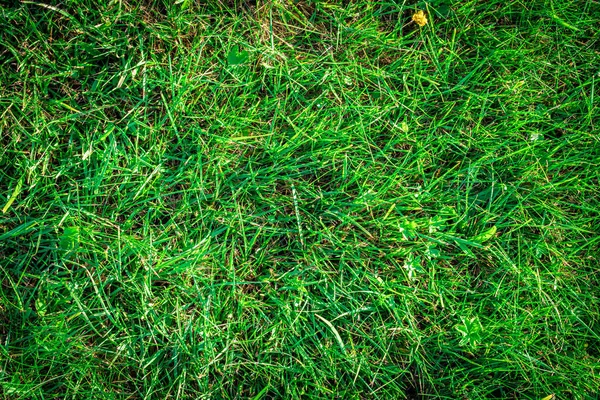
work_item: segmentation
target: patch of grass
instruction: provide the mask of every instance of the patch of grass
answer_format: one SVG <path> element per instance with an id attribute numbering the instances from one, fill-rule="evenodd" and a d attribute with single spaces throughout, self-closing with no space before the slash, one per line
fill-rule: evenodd
<path id="1" fill-rule="evenodd" d="M 525 398 L 593 398 L 600 384 L 599 199 L 600 158 L 598 97 L 600 4 L 596 1 L 473 1 L 469 2 L 329 1 L 62 1 L 52 2 L 9 2 L 0 6 L 0 207 L 7 209 L 0 217 L 0 391 L 6 399 L 120 398 Z M 426 10 L 429 22 L 422 29 L 410 20 L 416 9 Z"/>

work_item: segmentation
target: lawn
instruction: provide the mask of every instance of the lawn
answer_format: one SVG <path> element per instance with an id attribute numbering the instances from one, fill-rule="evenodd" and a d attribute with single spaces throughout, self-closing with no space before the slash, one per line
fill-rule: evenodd
<path id="1" fill-rule="evenodd" d="M 0 0 L 0 399 L 273 399 L 277 398 L 402 399 L 594 399 L 600 385 L 600 6 L 599 0 L 426 0 L 253 0 Z"/>

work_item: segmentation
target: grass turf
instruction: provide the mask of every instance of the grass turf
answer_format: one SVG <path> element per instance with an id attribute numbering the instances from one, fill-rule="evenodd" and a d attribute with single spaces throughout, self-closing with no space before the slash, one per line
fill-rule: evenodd
<path id="1" fill-rule="evenodd" d="M 4 1 L 0 6 L 0 205 L 6 212 L 0 216 L 0 397 L 8 399 L 319 398 L 543 398 L 594 398 L 600 386 L 600 204 L 598 190 L 600 163 L 598 88 L 600 77 L 600 5 L 597 0 L 492 1 L 179 1 Z M 429 22 L 421 28 L 410 20 L 416 9 L 426 10 Z"/>

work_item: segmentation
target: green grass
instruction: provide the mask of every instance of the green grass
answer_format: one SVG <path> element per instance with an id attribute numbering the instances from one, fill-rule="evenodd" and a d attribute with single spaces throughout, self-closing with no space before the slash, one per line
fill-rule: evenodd
<path id="1" fill-rule="evenodd" d="M 7 211 L 0 215 L 0 399 L 396 398 L 539 399 L 554 394 L 557 399 L 595 399 L 600 385 L 600 93 L 600 3 L 596 0 L 379 1 L 287 0 L 264 1 L 51 0 L 0 2 L 0 207 Z M 421 28 L 410 21 L 417 9 L 426 10 L 430 22 Z"/>

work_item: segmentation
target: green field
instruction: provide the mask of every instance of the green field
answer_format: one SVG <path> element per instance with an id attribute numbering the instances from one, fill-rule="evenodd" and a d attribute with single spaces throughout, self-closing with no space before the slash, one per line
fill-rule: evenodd
<path id="1" fill-rule="evenodd" d="M 600 4 L 599 0 L 426 0 L 253 0 L 0 0 L 0 399 L 537 399 L 595 399 L 600 391 Z M 421 27 L 411 19 L 421 9 L 429 21 Z"/>

